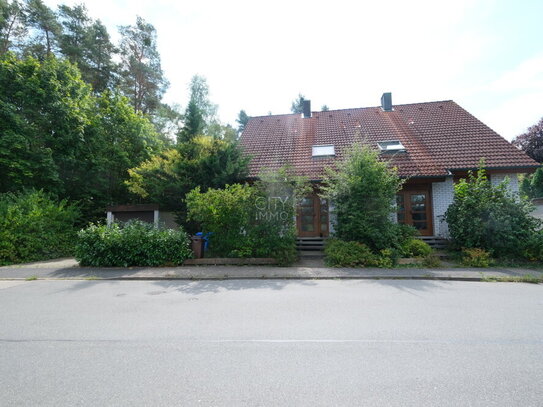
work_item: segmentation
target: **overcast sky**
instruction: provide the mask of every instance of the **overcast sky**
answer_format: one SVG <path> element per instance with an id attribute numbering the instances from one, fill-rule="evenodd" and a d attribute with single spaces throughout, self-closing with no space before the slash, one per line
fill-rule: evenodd
<path id="1" fill-rule="evenodd" d="M 394 104 L 452 99 L 509 140 L 543 117 L 543 51 L 541 25 L 543 0 L 495 1 L 491 0 L 419 1 L 316 1 L 276 0 L 271 2 L 236 0 L 223 1 L 201 0 L 110 0 L 66 1 L 44 0 L 48 5 L 85 3 L 92 17 L 101 19 L 114 38 L 118 39 L 117 26 L 133 24 L 138 14 L 156 27 L 164 72 L 171 84 L 165 101 L 186 106 L 188 97 L 187 84 L 194 73 L 206 76 L 210 88 L 212 101 L 219 105 L 219 114 L 223 121 L 233 124 L 241 108 L 251 116 L 288 113 L 292 102 L 300 92 L 312 101 L 312 110 L 319 110 L 324 103 L 332 109 L 377 106 L 382 92 L 391 91 Z"/>

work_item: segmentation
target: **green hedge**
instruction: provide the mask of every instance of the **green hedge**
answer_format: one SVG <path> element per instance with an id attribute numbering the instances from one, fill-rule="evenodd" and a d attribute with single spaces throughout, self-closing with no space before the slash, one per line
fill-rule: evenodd
<path id="1" fill-rule="evenodd" d="M 0 265 L 50 259 L 72 255 L 76 231 L 74 226 L 80 215 L 79 210 L 65 201 L 57 202 L 43 191 L 28 191 L 16 194 L 8 193 L 0 194 Z"/>
<path id="2" fill-rule="evenodd" d="M 186 259 L 191 257 L 190 240 L 187 234 L 181 230 L 161 229 L 147 223 L 139 221 L 131 221 L 124 224 L 114 224 L 110 227 L 103 225 L 92 225 L 78 232 L 74 255 L 82 266 L 108 267 L 149 266 L 180 265 Z"/>

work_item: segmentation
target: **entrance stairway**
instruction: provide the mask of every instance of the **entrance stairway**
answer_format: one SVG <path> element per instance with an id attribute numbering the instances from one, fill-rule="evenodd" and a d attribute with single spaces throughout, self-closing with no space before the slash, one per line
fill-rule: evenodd
<path id="1" fill-rule="evenodd" d="M 324 251 L 324 243 L 325 239 L 322 237 L 297 237 L 296 247 L 298 251 Z"/>
<path id="2" fill-rule="evenodd" d="M 301 258 L 322 258 L 324 255 L 324 246 L 326 238 L 320 237 L 298 237 L 296 243 L 296 248 Z M 417 237 L 429 245 L 434 249 L 439 251 L 447 248 L 449 242 L 445 239 L 434 236 L 421 236 Z"/>
<path id="3" fill-rule="evenodd" d="M 434 249 L 438 249 L 438 250 L 447 248 L 449 243 L 447 240 L 439 237 L 433 236 L 419 236 L 418 238 L 425 242 L 426 243 L 431 247 Z"/>
<path id="4" fill-rule="evenodd" d="M 311 267 L 324 267 L 324 248 L 325 238 L 319 237 L 298 237 L 296 243 L 296 247 L 298 252 L 299 260 L 297 264 L 298 266 Z"/>

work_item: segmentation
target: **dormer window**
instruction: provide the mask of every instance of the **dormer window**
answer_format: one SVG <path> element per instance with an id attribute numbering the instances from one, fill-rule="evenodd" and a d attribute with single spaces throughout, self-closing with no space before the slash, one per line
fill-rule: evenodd
<path id="1" fill-rule="evenodd" d="M 396 140 L 391 140 L 393 141 L 384 141 L 378 142 L 378 144 L 379 148 L 382 153 L 391 152 L 405 152 L 406 150 L 402 143 L 400 141 Z"/>
<path id="2" fill-rule="evenodd" d="M 335 149 L 334 145 L 313 145 L 312 148 L 312 157 L 318 157 L 335 156 Z"/>

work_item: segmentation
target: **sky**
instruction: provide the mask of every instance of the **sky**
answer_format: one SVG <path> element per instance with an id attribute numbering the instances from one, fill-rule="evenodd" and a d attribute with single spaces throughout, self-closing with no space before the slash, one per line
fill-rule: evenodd
<path id="1" fill-rule="evenodd" d="M 326 104 L 331 110 L 379 105 L 382 92 L 392 92 L 393 105 L 441 100 L 453 100 L 510 141 L 543 117 L 543 47 L 541 30 L 542 0 L 456 0 L 451 2 L 418 0 L 347 1 L 343 0 L 319 1 L 276 0 L 272 1 L 154 0 L 44 0 L 53 9 L 58 3 L 71 5 L 85 3 L 91 17 L 102 20 L 114 39 L 118 39 L 117 26 L 134 24 L 137 14 L 156 27 L 163 69 L 170 85 L 165 97 L 166 103 L 178 103 L 183 110 L 188 102 L 188 84 L 192 75 L 199 74 L 207 78 L 211 101 L 219 105 L 219 115 L 222 121 L 234 125 L 238 113 L 242 108 L 251 116 L 289 113 L 291 103 L 300 93 L 310 100 L 314 111 Z"/>

